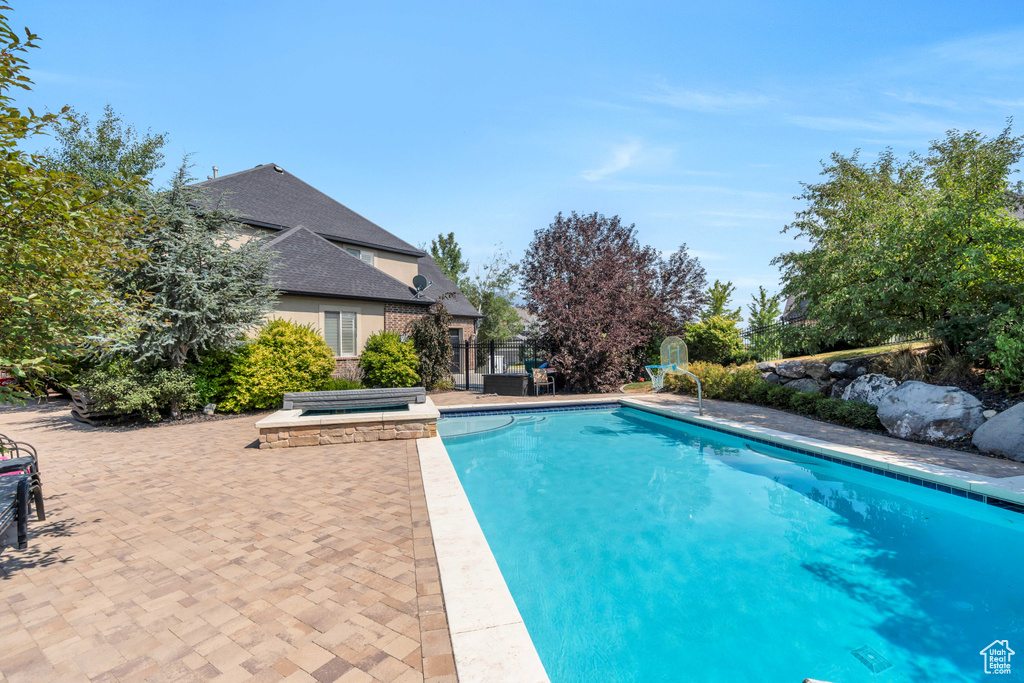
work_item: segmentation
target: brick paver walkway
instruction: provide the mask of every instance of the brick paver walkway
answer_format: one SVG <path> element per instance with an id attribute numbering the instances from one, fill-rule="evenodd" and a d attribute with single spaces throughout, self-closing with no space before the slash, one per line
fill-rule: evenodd
<path id="1" fill-rule="evenodd" d="M 62 401 L 27 409 L 0 408 L 0 432 L 35 444 L 40 452 L 48 520 L 31 523 L 28 551 L 5 550 L 0 556 L 0 678 L 12 681 L 94 680 L 215 681 L 455 681 L 454 666 L 414 442 L 392 442 L 270 451 L 250 447 L 257 436 L 253 417 L 119 432 L 74 426 Z"/>

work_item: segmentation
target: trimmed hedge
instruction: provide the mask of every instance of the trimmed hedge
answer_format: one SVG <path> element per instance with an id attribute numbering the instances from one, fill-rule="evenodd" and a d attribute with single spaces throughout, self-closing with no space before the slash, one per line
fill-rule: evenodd
<path id="1" fill-rule="evenodd" d="M 827 398 L 819 392 L 800 392 L 785 385 L 772 385 L 762 379 L 760 372 L 751 366 L 725 368 L 719 364 L 696 362 L 689 365 L 689 370 L 700 379 L 705 398 L 750 403 L 778 409 L 795 411 L 800 414 L 817 417 L 830 422 L 862 429 L 881 429 L 876 407 L 867 403 Z M 666 389 L 680 393 L 696 394 L 696 384 L 690 377 L 678 375 L 668 375 L 665 383 Z"/>

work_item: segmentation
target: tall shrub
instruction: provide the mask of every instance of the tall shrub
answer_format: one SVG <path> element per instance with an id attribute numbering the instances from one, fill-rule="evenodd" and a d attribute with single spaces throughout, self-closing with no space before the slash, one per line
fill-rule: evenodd
<path id="1" fill-rule="evenodd" d="M 701 322 L 688 326 L 685 338 L 690 359 L 712 363 L 727 364 L 735 357 L 743 352 L 742 338 L 734 320 L 719 316 L 713 316 Z"/>
<path id="2" fill-rule="evenodd" d="M 412 342 L 403 342 L 398 334 L 391 332 L 377 332 L 368 338 L 360 359 L 360 366 L 365 372 L 365 384 L 372 387 L 394 388 L 415 386 L 421 380 L 416 370 L 419 365 L 419 360 Z"/>
<path id="3" fill-rule="evenodd" d="M 986 376 L 986 381 L 991 387 L 1012 393 L 1024 393 L 1024 308 L 1006 312 L 992 323 L 990 330 L 994 340 L 994 349 L 988 357 L 993 368 Z"/>
<path id="4" fill-rule="evenodd" d="M 653 335 L 679 329 L 683 323 L 693 320 L 704 303 L 705 274 L 697 259 L 688 254 L 684 245 L 668 259 L 662 259 L 658 251 L 637 241 L 635 226 L 623 224 L 617 215 L 609 219 L 597 213 L 582 216 L 574 212 L 567 217 L 559 213 L 547 229 L 537 230 L 520 266 L 524 297 L 531 313 L 536 314 L 542 326 L 541 344 L 550 352 L 552 365 L 563 373 L 569 389 L 583 392 L 612 391 L 629 378 Z"/>
<path id="5" fill-rule="evenodd" d="M 429 314 L 413 323 L 411 333 L 412 340 L 419 360 L 419 374 L 424 386 L 429 390 L 451 383 L 451 364 L 453 352 L 449 331 L 453 318 L 442 302 L 439 301 L 432 305 Z"/>
<path id="6" fill-rule="evenodd" d="M 228 386 L 225 397 L 219 407 L 230 412 L 259 408 L 272 408 L 280 405 L 284 393 L 319 390 L 330 378 L 335 368 L 334 354 L 317 331 L 310 325 L 302 325 L 276 318 L 263 327 L 252 341 L 241 347 L 235 356 L 228 374 Z"/>

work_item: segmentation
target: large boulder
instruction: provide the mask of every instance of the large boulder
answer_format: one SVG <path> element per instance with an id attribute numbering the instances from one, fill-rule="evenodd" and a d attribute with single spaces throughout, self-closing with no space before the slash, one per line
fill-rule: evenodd
<path id="1" fill-rule="evenodd" d="M 989 453 L 1024 462 L 1024 402 L 1018 404 L 996 415 L 977 428 L 972 439 L 973 444 L 982 452 Z"/>
<path id="2" fill-rule="evenodd" d="M 807 376 L 803 362 L 796 360 L 779 362 L 775 367 L 775 371 L 780 377 L 790 379 L 799 379 Z"/>
<path id="3" fill-rule="evenodd" d="M 877 407 L 882 398 L 897 387 L 897 382 L 892 378 L 879 374 L 868 374 L 853 380 L 846 388 L 842 396 L 842 400 L 867 402 Z"/>
<path id="4" fill-rule="evenodd" d="M 766 362 L 761 362 L 755 365 L 755 369 L 763 373 L 768 372 L 774 372 L 775 368 L 779 361 L 764 361 Z"/>
<path id="5" fill-rule="evenodd" d="M 786 386 L 801 392 L 820 392 L 824 385 L 816 380 L 808 377 L 797 379 L 791 381 L 786 384 Z"/>
<path id="6" fill-rule="evenodd" d="M 854 381 L 850 379 L 840 379 L 833 384 L 830 391 L 830 397 L 834 399 L 842 399 L 846 388 Z"/>
<path id="7" fill-rule="evenodd" d="M 777 385 L 781 384 L 781 380 L 777 374 L 773 372 L 766 373 L 762 373 L 762 378 L 767 382 L 771 384 Z"/>
<path id="8" fill-rule="evenodd" d="M 867 370 L 860 364 L 843 361 L 837 361 L 829 365 L 829 372 L 836 377 L 841 377 L 849 379 L 855 379 L 867 373 Z"/>
<path id="9" fill-rule="evenodd" d="M 884 395 L 878 404 L 878 419 L 891 434 L 903 438 L 913 437 L 941 441 L 953 440 L 967 436 L 984 423 L 982 404 L 977 398 L 955 387 L 940 387 L 910 380 Z"/>
<path id="10" fill-rule="evenodd" d="M 822 362 L 813 361 L 804 363 L 804 370 L 807 375 L 817 380 L 824 381 L 830 379 L 831 375 L 828 366 Z"/>
<path id="11" fill-rule="evenodd" d="M 828 367 L 829 371 L 832 375 L 845 377 L 847 372 L 851 367 L 851 365 L 842 361 L 835 361 Z"/>

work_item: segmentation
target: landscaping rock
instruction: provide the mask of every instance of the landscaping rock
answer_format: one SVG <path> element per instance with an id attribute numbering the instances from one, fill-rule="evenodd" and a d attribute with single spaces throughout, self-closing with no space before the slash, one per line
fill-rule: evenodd
<path id="1" fill-rule="evenodd" d="M 821 381 L 827 380 L 831 377 L 829 369 L 825 363 L 812 361 L 804 364 L 804 371 L 808 376 Z"/>
<path id="2" fill-rule="evenodd" d="M 802 392 L 820 392 L 824 386 L 816 380 L 811 378 L 802 378 L 789 381 L 786 386 L 791 387 Z"/>
<path id="3" fill-rule="evenodd" d="M 755 369 L 763 373 L 768 372 L 773 372 L 779 361 L 765 361 L 767 362 L 762 362 L 755 365 Z"/>
<path id="4" fill-rule="evenodd" d="M 789 379 L 799 379 L 807 376 L 803 362 L 796 360 L 779 362 L 774 371 L 781 377 Z"/>
<path id="5" fill-rule="evenodd" d="M 993 410 L 985 410 L 983 413 L 983 417 L 987 420 L 989 420 L 997 415 L 999 411 Z"/>
<path id="6" fill-rule="evenodd" d="M 972 443 L 983 452 L 1001 456 L 1014 460 L 1024 462 L 1024 402 L 1018 404 L 996 415 L 977 428 L 972 439 Z"/>
<path id="7" fill-rule="evenodd" d="M 878 418 L 890 433 L 901 438 L 912 437 L 943 441 L 959 439 L 968 435 L 984 423 L 982 404 L 977 398 L 955 387 L 941 387 L 911 380 L 886 393 L 878 404 Z"/>
<path id="8" fill-rule="evenodd" d="M 857 366 L 852 369 L 853 378 L 858 378 L 867 374 L 868 374 L 867 369 L 863 366 Z"/>
<path id="9" fill-rule="evenodd" d="M 853 367 L 849 364 L 841 361 L 837 361 L 829 365 L 828 369 L 831 374 L 836 376 L 845 377 L 848 370 Z"/>
<path id="10" fill-rule="evenodd" d="M 781 379 L 777 374 L 773 372 L 763 373 L 762 374 L 763 379 L 768 383 L 777 385 L 781 384 Z"/>
<path id="11" fill-rule="evenodd" d="M 214 415 L 216 408 L 216 404 L 212 403 L 209 403 L 204 406 L 203 411 L 204 415 Z"/>
<path id="12" fill-rule="evenodd" d="M 830 397 L 836 399 L 842 399 L 845 390 L 854 380 L 844 378 L 836 381 L 832 386 L 830 392 Z"/>
<path id="13" fill-rule="evenodd" d="M 867 402 L 877 407 L 883 397 L 895 389 L 898 384 L 895 379 L 879 374 L 869 374 L 854 380 L 846 387 L 842 396 L 842 400 Z"/>

